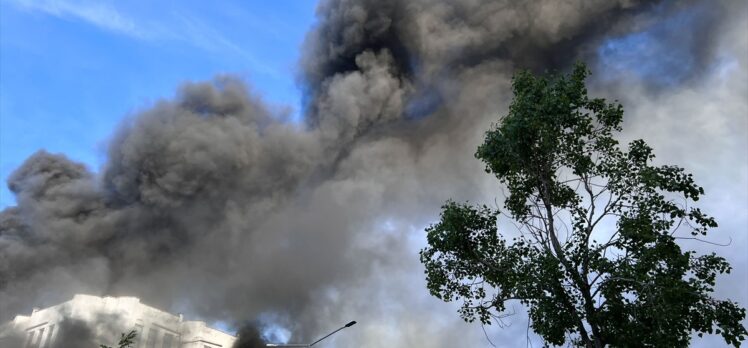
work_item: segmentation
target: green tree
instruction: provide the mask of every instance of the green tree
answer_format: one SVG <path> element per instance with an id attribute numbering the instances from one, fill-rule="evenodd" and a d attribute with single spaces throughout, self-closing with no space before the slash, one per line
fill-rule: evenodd
<path id="1" fill-rule="evenodd" d="M 133 330 L 126 334 L 122 332 L 117 348 L 130 348 L 134 344 L 134 340 L 136 336 L 136 331 Z M 113 348 L 109 346 L 103 345 L 98 346 L 101 348 Z"/>
<path id="2" fill-rule="evenodd" d="M 532 329 L 548 343 L 558 346 L 567 342 L 583 347 L 627 346 L 688 346 L 692 333 L 718 333 L 729 344 L 739 346 L 748 334 L 741 323 L 746 311 L 733 301 L 711 298 L 717 275 L 730 272 L 731 266 L 717 254 L 699 255 L 680 246 L 677 239 L 698 239 L 717 225 L 714 219 L 689 204 L 705 192 L 682 168 L 667 165 L 655 167 L 653 150 L 642 140 L 632 141 L 624 151 L 614 137 L 621 129 L 623 110 L 620 104 L 588 97 L 585 82 L 588 72 L 584 64 L 578 64 L 569 75 L 535 76 L 526 70 L 513 77 L 514 98 L 506 116 L 488 132 L 476 155 L 507 189 L 503 210 L 448 201 L 442 208 L 440 221 L 427 228 L 428 246 L 420 252 L 431 294 L 445 301 L 464 301 L 459 314 L 468 322 L 478 320 L 487 325 L 505 313 L 506 301 L 518 300 L 528 308 Z M 518 230 L 511 239 L 498 231 L 497 223 L 500 215 L 512 219 Z"/>

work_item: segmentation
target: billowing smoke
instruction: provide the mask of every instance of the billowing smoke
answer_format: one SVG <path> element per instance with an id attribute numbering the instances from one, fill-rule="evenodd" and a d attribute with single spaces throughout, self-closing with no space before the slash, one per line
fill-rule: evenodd
<path id="1" fill-rule="evenodd" d="M 692 1 L 529 1 L 331 0 L 318 5 L 319 24 L 309 33 L 302 56 L 300 81 L 305 93 L 305 121 L 296 123 L 279 109 L 265 104 L 245 83 L 232 76 L 220 76 L 209 82 L 185 83 L 173 100 L 162 100 L 128 119 L 111 139 L 106 164 L 97 174 L 64 156 L 40 151 L 18 168 L 7 182 L 18 203 L 0 213 L 0 322 L 32 307 L 62 302 L 79 293 L 137 296 L 155 306 L 237 325 L 250 319 L 288 330 L 293 342 L 306 342 L 349 320 L 361 323 L 331 339 L 341 346 L 378 347 L 469 347 L 488 344 L 480 328 L 461 323 L 452 306 L 428 298 L 416 252 L 423 244 L 423 227 L 435 219 L 440 204 L 448 198 L 492 203 L 501 191 L 472 156 L 483 132 L 507 109 L 511 73 L 520 68 L 562 70 L 578 58 L 590 62 L 598 91 L 609 91 L 603 97 L 624 99 L 634 127 L 648 122 L 638 105 L 658 105 L 657 100 L 697 103 L 699 99 L 681 95 L 713 85 L 716 64 L 731 58 L 736 70 L 726 79 L 736 87 L 713 92 L 734 106 L 714 117 L 728 123 L 745 114 L 746 73 L 745 2 Z M 679 74 L 673 81 L 652 81 L 644 70 L 641 76 L 606 74 L 601 70 L 631 73 L 632 66 L 611 66 L 606 60 L 615 43 L 679 16 L 693 18 L 686 30 L 699 34 L 687 40 L 665 28 L 650 35 L 655 45 L 676 47 L 676 57 L 651 56 L 651 68 Z M 526 344 L 526 321 L 520 314 L 514 327 L 489 333 L 508 346 Z M 731 160 L 746 141 L 742 132 L 728 150 Z M 686 133 L 701 125 L 697 114 L 680 129 Z M 687 71 L 667 59 L 690 59 Z M 666 124 L 658 131 L 649 136 L 671 136 Z M 255 346 L 262 339 L 256 332 L 242 334 L 243 340 L 256 337 Z M 728 202 L 745 203 L 745 191 Z M 744 274 L 747 265 L 731 260 Z M 668 149 L 675 159 L 684 150 Z"/>
<path id="2" fill-rule="evenodd" d="M 262 348 L 266 347 L 266 343 L 258 329 L 256 324 L 249 323 L 242 326 L 240 330 L 237 332 L 238 338 L 233 345 L 233 348 Z"/>

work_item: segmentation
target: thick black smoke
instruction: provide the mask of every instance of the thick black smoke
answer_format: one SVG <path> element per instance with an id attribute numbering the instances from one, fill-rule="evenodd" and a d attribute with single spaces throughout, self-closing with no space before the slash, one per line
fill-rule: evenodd
<path id="1" fill-rule="evenodd" d="M 266 347 L 267 342 L 263 339 L 259 330 L 258 329 L 256 324 L 246 324 L 240 328 L 237 333 L 238 337 L 233 346 L 233 348 L 262 348 Z"/>
<path id="2" fill-rule="evenodd" d="M 366 318 L 367 324 L 339 333 L 340 339 L 352 346 L 415 346 L 448 347 L 486 345 L 481 331 L 459 322 L 452 308 L 427 297 L 416 252 L 422 244 L 422 230 L 446 199 L 494 202 L 498 189 L 472 156 L 484 130 L 503 113 L 509 99 L 509 78 L 516 69 L 562 70 L 579 58 L 596 65 L 600 43 L 637 32 L 685 11 L 694 11 L 696 28 L 691 39 L 663 36 L 662 45 L 688 45 L 694 68 L 679 82 L 700 86 L 723 51 L 734 48 L 721 37 L 741 20 L 746 8 L 743 2 L 555 0 L 529 1 L 331 0 L 318 5 L 319 24 L 308 34 L 301 61 L 301 83 L 305 93 L 305 122 L 299 125 L 267 105 L 245 83 L 227 75 L 208 82 L 186 83 L 173 100 L 162 100 L 126 120 L 110 141 L 106 165 L 97 174 L 62 155 L 37 152 L 12 174 L 8 184 L 18 203 L 0 213 L 0 322 L 31 307 L 59 303 L 79 293 L 137 296 L 158 307 L 187 312 L 211 320 L 238 322 L 256 319 L 291 330 L 293 341 L 305 342 L 330 325 Z M 525 344 L 524 327 L 504 340 L 506 345 Z M 679 89 L 643 81 L 636 88 Z M 599 88 L 619 92 L 625 89 L 612 83 Z M 650 96 L 642 92 L 634 102 L 646 102 Z M 259 335 L 243 333 L 242 341 Z M 737 113 L 746 108 L 738 102 Z"/>

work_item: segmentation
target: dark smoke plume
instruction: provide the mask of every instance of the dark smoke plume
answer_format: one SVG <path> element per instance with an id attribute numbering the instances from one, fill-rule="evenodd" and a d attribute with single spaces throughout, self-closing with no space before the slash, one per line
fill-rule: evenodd
<path id="1" fill-rule="evenodd" d="M 241 322 L 255 319 L 291 330 L 293 341 L 307 342 L 333 323 L 365 317 L 368 323 L 339 334 L 340 346 L 449 347 L 486 345 L 482 332 L 459 321 L 454 308 L 427 297 L 416 252 L 423 243 L 422 231 L 446 199 L 494 202 L 498 189 L 472 155 L 484 132 L 507 107 L 511 74 L 517 69 L 562 70 L 579 58 L 597 66 L 599 44 L 643 30 L 686 11 L 693 11 L 698 35 L 671 37 L 666 30 L 652 34 L 665 45 L 689 45 L 683 56 L 695 62 L 680 82 L 694 88 L 704 85 L 712 65 L 724 51 L 745 49 L 744 36 L 730 34 L 745 10 L 745 2 L 600 0 L 532 1 L 330 0 L 318 5 L 319 24 L 310 31 L 303 49 L 300 81 L 305 93 L 304 123 L 293 123 L 289 116 L 266 104 L 247 85 L 233 76 L 219 76 L 212 81 L 184 83 L 174 99 L 159 101 L 127 119 L 110 140 L 106 165 L 97 174 L 62 155 L 39 151 L 14 172 L 7 182 L 18 203 L 0 213 L 0 322 L 38 306 L 60 303 L 79 293 L 138 296 L 159 307 L 192 314 L 210 320 Z M 645 80 L 636 82 L 636 91 L 598 80 L 599 89 L 632 96 L 630 105 L 656 103 L 644 90 L 656 85 Z M 525 344 L 525 328 L 502 337 L 506 346 Z M 257 330 L 242 333 L 241 347 L 261 344 Z M 658 87 L 669 98 L 678 98 L 682 85 Z M 726 94 L 728 99 L 746 89 L 741 85 Z M 744 77 L 745 57 L 738 64 Z M 746 110 L 739 102 L 732 111 Z"/>
<path id="2" fill-rule="evenodd" d="M 266 347 L 267 342 L 263 339 L 260 332 L 255 324 L 246 324 L 239 329 L 237 333 L 238 337 L 237 342 L 236 340 L 232 348 L 262 348 Z"/>

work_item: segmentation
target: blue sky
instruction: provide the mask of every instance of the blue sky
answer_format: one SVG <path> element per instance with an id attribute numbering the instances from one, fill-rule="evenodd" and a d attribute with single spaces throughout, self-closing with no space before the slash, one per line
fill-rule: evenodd
<path id="1" fill-rule="evenodd" d="M 181 82 L 211 79 L 215 74 L 230 73 L 240 75 L 270 102 L 287 104 L 299 111 L 300 92 L 296 85 L 297 62 L 304 35 L 313 24 L 316 2 L 307 0 L 245 1 L 225 1 L 218 7 L 204 1 L 138 1 L 0 0 L 0 175 L 3 182 L 0 192 L 0 209 L 16 203 L 5 183 L 8 177 L 29 155 L 41 149 L 54 153 L 63 153 L 72 159 L 86 164 L 95 172 L 104 161 L 107 140 L 124 117 L 146 107 L 157 99 L 171 97 Z"/>
<path id="2" fill-rule="evenodd" d="M 609 81 L 618 79 L 629 74 L 645 80 L 660 87 L 679 85 L 691 75 L 697 64 L 694 52 L 700 49 L 698 40 L 691 35 L 683 35 L 691 28 L 697 27 L 699 21 L 704 12 L 708 10 L 704 4 L 699 4 L 678 11 L 663 20 L 652 23 L 640 31 L 635 31 L 626 35 L 608 38 L 598 47 L 599 69 Z M 665 3 L 655 7 L 655 13 L 664 11 Z"/>

